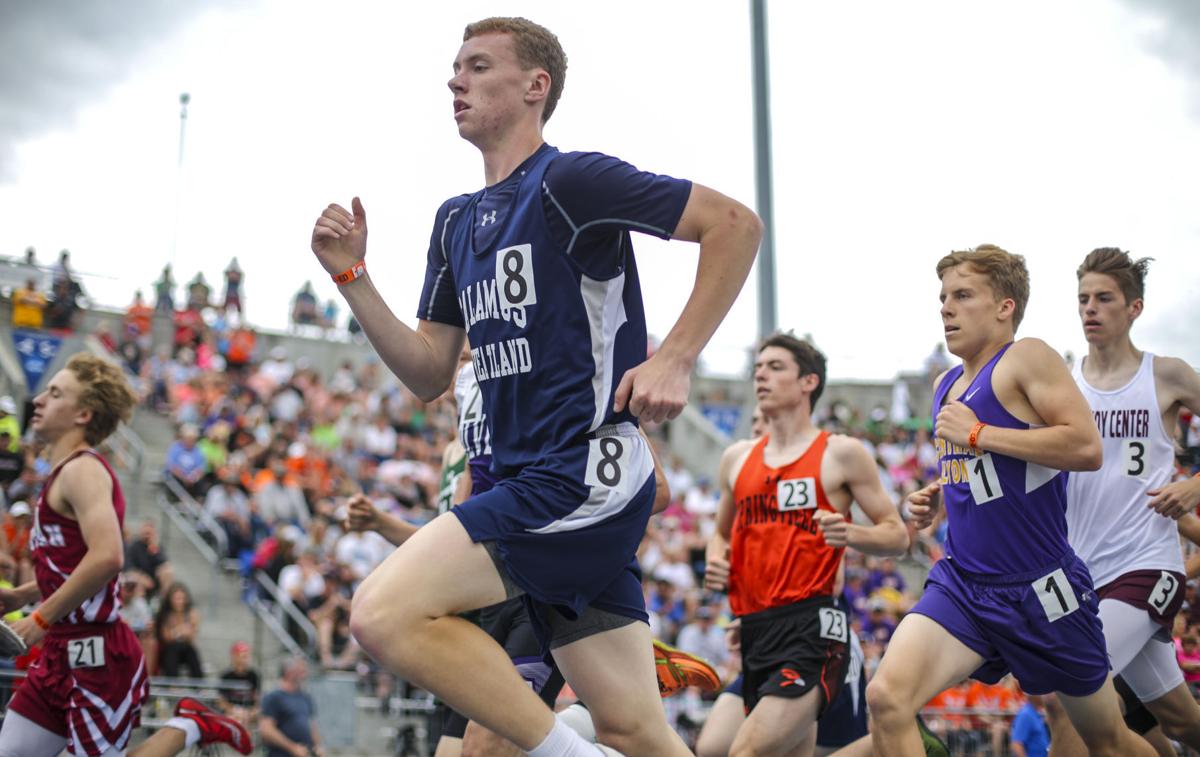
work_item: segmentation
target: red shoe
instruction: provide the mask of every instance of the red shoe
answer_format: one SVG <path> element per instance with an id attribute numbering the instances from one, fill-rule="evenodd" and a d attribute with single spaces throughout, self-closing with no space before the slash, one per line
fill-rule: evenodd
<path id="1" fill-rule="evenodd" d="M 219 714 L 193 698 L 185 697 L 179 701 L 174 713 L 176 716 L 190 719 L 198 725 L 201 736 L 200 746 L 215 744 L 227 744 L 243 755 L 249 755 L 254 747 L 249 733 L 242 725 L 232 718 Z"/>
<path id="2" fill-rule="evenodd" d="M 706 692 L 715 692 L 721 688 L 721 680 L 714 668 L 701 658 L 674 648 L 658 640 L 653 641 L 655 665 L 661 696 L 667 698 L 690 686 L 695 686 Z"/>

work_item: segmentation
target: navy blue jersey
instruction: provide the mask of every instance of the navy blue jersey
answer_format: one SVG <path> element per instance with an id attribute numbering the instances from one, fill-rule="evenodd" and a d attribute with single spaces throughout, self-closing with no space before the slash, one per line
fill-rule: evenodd
<path id="1" fill-rule="evenodd" d="M 506 179 L 481 191 L 449 200 L 438 210 L 431 240 L 419 318 L 466 328 L 491 430 L 494 471 L 507 476 L 535 462 L 552 460 L 555 453 L 580 442 L 602 425 L 636 421 L 628 412 L 613 413 L 613 392 L 624 373 L 647 359 L 647 341 L 643 306 L 629 231 L 637 230 L 667 239 L 680 219 L 691 188 L 690 182 L 642 172 L 615 158 L 593 153 L 562 153 L 545 144 Z"/>

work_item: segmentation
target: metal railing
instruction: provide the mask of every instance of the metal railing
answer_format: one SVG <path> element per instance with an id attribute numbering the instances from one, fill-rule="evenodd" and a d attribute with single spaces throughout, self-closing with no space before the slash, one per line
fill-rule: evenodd
<path id="1" fill-rule="evenodd" d="M 174 477 L 166 473 L 162 480 L 164 489 L 176 499 L 174 506 L 164 496 L 160 498 L 160 506 L 165 506 L 165 512 L 180 511 L 187 517 L 184 521 L 190 527 L 182 529 L 189 537 L 196 536 L 193 542 L 209 562 L 217 566 L 224 557 L 228 555 L 228 538 L 220 522 L 192 497 Z M 212 537 L 215 543 L 216 551 L 199 537 L 200 530 Z M 202 542 L 204 547 L 199 547 Z"/>
<path id="2" fill-rule="evenodd" d="M 270 598 L 270 603 L 263 602 L 258 593 L 253 592 L 251 605 L 287 648 L 293 653 L 316 659 L 318 634 L 311 620 L 299 610 L 289 596 L 262 570 L 254 572 L 254 579 L 257 585 Z M 287 625 L 290 621 L 304 636 L 303 646 L 288 632 Z"/>

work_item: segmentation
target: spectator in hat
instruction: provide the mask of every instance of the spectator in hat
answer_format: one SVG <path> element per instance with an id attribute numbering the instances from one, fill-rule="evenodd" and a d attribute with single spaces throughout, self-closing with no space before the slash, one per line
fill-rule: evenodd
<path id="1" fill-rule="evenodd" d="M 22 585 L 34 577 L 28 544 L 31 534 L 32 510 L 26 501 L 17 501 L 12 504 L 4 518 L 3 533 L 5 540 L 5 551 L 13 560 L 16 566 L 16 585 Z"/>
<path id="2" fill-rule="evenodd" d="M 246 641 L 236 641 L 230 647 L 230 666 L 220 676 L 221 681 L 240 682 L 250 685 L 248 689 L 235 689 L 220 691 L 218 703 L 223 712 L 248 727 L 257 719 L 261 684 L 259 674 L 251 665 L 251 647 Z"/>
<path id="3" fill-rule="evenodd" d="M 9 435 L 7 450 L 14 452 L 18 451 L 21 432 L 20 423 L 16 416 L 17 408 L 15 401 L 10 395 L 0 396 L 0 432 L 7 431 Z"/>
<path id="4" fill-rule="evenodd" d="M 677 638 L 676 645 L 680 650 L 699 657 L 716 666 L 723 666 L 728 656 L 724 630 L 716 625 L 714 609 L 707 605 L 701 605 L 696 610 L 693 620 L 682 627 Z"/>

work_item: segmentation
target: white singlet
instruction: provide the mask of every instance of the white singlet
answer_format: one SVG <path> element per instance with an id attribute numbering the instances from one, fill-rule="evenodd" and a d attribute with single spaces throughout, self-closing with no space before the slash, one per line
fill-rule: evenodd
<path id="1" fill-rule="evenodd" d="M 1102 587 L 1124 573 L 1136 570 L 1167 570 L 1182 573 L 1184 568 L 1176 522 L 1149 509 L 1147 491 L 1169 484 L 1174 465 L 1174 443 L 1164 428 L 1155 385 L 1152 354 L 1146 351 L 1136 375 L 1122 388 L 1105 392 L 1091 387 L 1083 376 L 1081 359 L 1072 373 L 1094 416 L 1102 438 L 1104 463 L 1099 471 L 1073 472 L 1069 475 L 1067 517 L 1069 542 L 1087 566 L 1096 587 Z"/>

